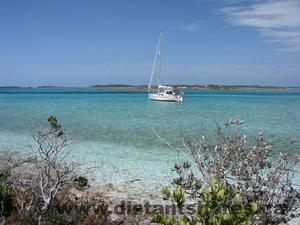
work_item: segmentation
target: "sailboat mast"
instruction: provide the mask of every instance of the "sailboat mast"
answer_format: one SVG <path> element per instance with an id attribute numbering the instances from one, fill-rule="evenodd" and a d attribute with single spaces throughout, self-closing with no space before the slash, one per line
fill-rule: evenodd
<path id="1" fill-rule="evenodd" d="M 161 32 L 160 32 L 157 45 L 155 55 L 154 62 L 152 67 L 150 81 L 148 87 L 148 92 L 150 92 L 152 83 L 153 77 L 155 70 L 158 59 L 158 56 L 160 59 L 160 52 L 162 37 L 163 33 Z M 159 86 L 159 75 L 158 78 L 158 82 L 157 86 Z M 160 62 L 158 63 L 160 64 Z M 160 67 L 160 65 L 158 66 Z M 160 68 L 158 69 L 160 70 Z"/>
<path id="2" fill-rule="evenodd" d="M 159 94 L 160 79 L 161 71 L 161 52 L 159 49 L 158 56 L 158 70 L 157 85 L 157 90 Z"/>

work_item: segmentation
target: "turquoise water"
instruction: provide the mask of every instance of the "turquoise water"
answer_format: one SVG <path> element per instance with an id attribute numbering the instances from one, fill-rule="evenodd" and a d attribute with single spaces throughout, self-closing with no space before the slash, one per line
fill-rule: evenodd
<path id="1" fill-rule="evenodd" d="M 0 148 L 11 150 L 29 151 L 28 145 L 32 142 L 31 135 L 40 128 L 47 125 L 47 116 L 56 115 L 61 123 L 72 136 L 74 159 L 81 162 L 103 162 L 104 165 L 100 172 L 96 174 L 96 182 L 103 184 L 111 183 L 115 188 L 115 192 L 123 192 L 131 194 L 142 193 L 146 194 L 152 190 L 157 191 L 167 182 L 173 178 L 170 170 L 176 161 L 182 160 L 181 155 L 168 147 L 153 134 L 154 128 L 167 140 L 175 144 L 180 144 L 181 132 L 197 137 L 206 136 L 209 140 L 213 140 L 216 123 L 222 124 L 232 118 L 240 118 L 247 122 L 236 129 L 252 138 L 259 132 L 265 133 L 274 143 L 275 153 L 281 151 L 294 151 L 286 148 L 287 144 L 291 138 L 300 142 L 300 91 L 271 91 L 267 90 L 235 91 L 186 91 L 184 104 L 148 101 L 146 92 L 140 91 L 109 91 L 70 89 L 1 89 L 0 94 Z"/>

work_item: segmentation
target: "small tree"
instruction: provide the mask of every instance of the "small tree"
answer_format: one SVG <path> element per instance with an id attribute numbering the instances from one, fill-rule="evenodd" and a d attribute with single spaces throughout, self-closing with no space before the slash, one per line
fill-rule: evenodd
<path id="1" fill-rule="evenodd" d="M 17 160 L 17 157 L 13 157 L 11 152 L 0 154 L 0 224 L 4 223 L 10 224 L 82 224 L 87 215 L 98 221 L 104 221 L 107 216 L 107 205 L 100 196 L 88 196 L 81 198 L 74 198 L 74 193 L 70 191 L 72 187 L 82 190 L 88 186 L 88 179 L 84 176 L 102 167 L 103 164 L 97 164 L 82 171 L 80 165 L 72 161 L 71 157 L 70 138 L 54 116 L 48 117 L 49 127 L 38 132 L 33 137 L 35 144 L 30 147 L 34 155 L 26 159 Z"/>
<path id="2" fill-rule="evenodd" d="M 33 138 L 34 138 L 36 145 L 30 147 L 37 157 L 35 161 L 36 173 L 35 179 L 31 183 L 30 191 L 32 195 L 32 198 L 26 207 L 27 211 L 31 209 L 39 213 L 38 224 L 42 224 L 42 215 L 48 211 L 58 193 L 67 189 L 72 183 L 75 177 L 75 170 L 76 166 L 74 162 L 70 160 L 71 148 L 69 148 L 70 142 L 69 136 L 58 122 L 56 117 L 52 116 L 48 117 L 49 128 L 38 132 Z"/>

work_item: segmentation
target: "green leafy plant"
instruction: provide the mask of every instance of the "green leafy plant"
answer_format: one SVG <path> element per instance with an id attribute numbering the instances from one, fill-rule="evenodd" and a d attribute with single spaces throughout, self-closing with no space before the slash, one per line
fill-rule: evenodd
<path id="1" fill-rule="evenodd" d="M 164 187 L 162 191 L 163 195 L 163 199 L 166 200 L 170 199 L 171 195 L 171 193 L 169 189 L 170 188 Z"/>
<path id="2" fill-rule="evenodd" d="M 48 121 L 50 125 L 51 129 L 55 131 L 57 137 L 61 137 L 60 136 L 64 135 L 64 132 L 61 125 L 59 124 L 57 119 L 56 117 L 51 115 L 51 116 L 48 117 Z"/>
<path id="3" fill-rule="evenodd" d="M 166 187 L 162 190 L 163 195 L 163 199 L 166 200 L 171 200 L 179 207 L 183 206 L 183 205 L 185 201 L 185 191 L 183 189 L 179 188 L 175 188 L 172 192 Z"/>
<path id="4" fill-rule="evenodd" d="M 176 223 L 176 220 L 174 216 L 168 215 L 154 214 L 153 219 L 152 217 L 152 222 L 165 225 L 172 225 Z"/>
<path id="5" fill-rule="evenodd" d="M 242 196 L 227 182 L 220 179 L 219 175 L 215 175 L 206 186 L 199 190 L 197 214 L 192 217 L 189 217 L 185 215 L 177 219 L 174 216 L 154 214 L 153 218 L 153 222 L 165 225 L 177 224 L 180 225 L 193 225 L 197 224 L 206 225 L 248 225 L 252 224 L 252 218 L 258 208 L 257 204 L 253 202 L 249 203 L 244 202 Z M 178 188 L 175 189 L 171 192 L 167 187 L 162 190 L 165 200 L 172 200 L 177 207 L 183 207 L 185 200 L 185 194 L 184 189 Z"/>
<path id="6" fill-rule="evenodd" d="M 200 197 L 200 201 L 198 206 L 197 219 L 200 224 L 209 225 L 221 225 L 225 224 L 240 225 L 247 225 L 252 223 L 252 218 L 257 210 L 257 204 L 253 202 L 254 203 L 245 203 L 235 189 L 225 181 L 221 181 L 218 175 L 213 179 L 212 178 L 208 186 L 204 188 L 202 192 Z"/>

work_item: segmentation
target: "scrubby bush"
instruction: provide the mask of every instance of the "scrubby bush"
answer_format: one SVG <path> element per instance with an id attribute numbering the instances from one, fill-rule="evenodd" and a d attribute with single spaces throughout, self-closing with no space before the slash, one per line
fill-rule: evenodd
<path id="1" fill-rule="evenodd" d="M 155 214 L 153 218 L 153 222 L 168 225 L 176 224 L 181 225 L 192 225 L 196 224 L 209 225 L 247 225 L 252 223 L 253 214 L 257 211 L 257 204 L 253 202 L 246 204 L 243 199 L 234 188 L 233 186 L 224 181 L 221 181 L 217 174 L 214 178 L 212 178 L 207 186 L 199 190 L 197 213 L 189 217 L 185 215 L 181 217 L 178 215 L 177 217 L 169 215 L 163 215 Z M 172 200 L 178 207 L 182 207 L 185 197 L 185 193 L 183 189 L 177 188 L 172 192 L 167 188 L 163 188 L 164 200 Z"/>
<path id="2" fill-rule="evenodd" d="M 236 197 L 229 196 L 229 200 L 233 203 L 238 199 L 241 208 L 239 213 L 230 212 L 230 218 L 238 222 L 236 215 L 245 216 L 245 224 L 250 224 L 251 213 L 243 214 L 255 204 L 257 209 L 253 218 L 253 224 L 278 224 L 290 220 L 295 214 L 300 198 L 300 193 L 293 183 L 296 170 L 299 160 L 299 156 L 291 155 L 287 153 L 280 153 L 276 161 L 272 152 L 272 143 L 266 140 L 261 132 L 257 137 L 255 143 L 251 144 L 246 136 L 235 132 L 224 133 L 222 128 L 218 127 L 216 131 L 216 142 L 212 144 L 206 143 L 204 136 L 200 141 L 186 136 L 183 137 L 183 147 L 174 147 L 157 134 L 159 138 L 173 148 L 180 151 L 188 161 L 174 166 L 174 170 L 178 176 L 172 181 L 175 187 L 184 189 L 186 194 L 192 199 L 196 199 L 200 202 L 208 202 L 205 193 L 209 189 L 211 189 L 209 196 L 214 196 L 215 192 L 211 192 L 214 188 L 210 185 L 216 173 L 218 176 L 219 182 L 232 190 Z M 213 212 L 220 211 L 228 215 L 228 208 L 224 212 L 221 208 L 226 207 L 225 202 L 221 205 L 216 207 Z M 219 222 L 212 223 L 202 220 L 206 217 L 198 214 L 198 221 L 202 221 L 202 224 L 219 224 Z M 231 123 L 226 123 L 227 130 Z M 164 189 L 165 198 L 168 191 Z M 210 218 L 215 217 L 210 214 Z M 222 216 L 217 216 L 217 218 L 222 218 Z"/>
<path id="3" fill-rule="evenodd" d="M 14 195 L 12 187 L 9 183 L 8 179 L 10 174 L 9 168 L 2 168 L 4 169 L 0 169 L 0 222 L 2 218 L 12 212 L 14 208 Z"/>
<path id="4" fill-rule="evenodd" d="M 233 224 L 231 225 L 251 224 L 253 215 L 257 210 L 257 204 L 254 202 L 248 203 L 246 204 L 243 200 L 242 196 L 237 193 L 239 192 L 235 189 L 225 181 L 221 181 L 217 175 L 216 178 L 211 180 L 208 186 L 204 188 L 200 196 L 201 201 L 199 202 L 198 209 L 198 215 L 197 220 L 202 224 L 212 225 L 221 224 Z"/>
<path id="5" fill-rule="evenodd" d="M 0 166 L 3 161 L 9 161 L 9 169 L 4 170 L 0 169 L 0 225 L 4 219 L 5 224 L 44 225 L 77 225 L 86 224 L 86 217 L 92 218 L 99 224 L 105 224 L 107 219 L 108 214 L 107 205 L 101 196 L 95 195 L 84 195 L 83 189 L 88 186 L 88 179 L 78 173 L 79 165 L 74 163 L 70 158 L 71 152 L 69 137 L 58 122 L 57 117 L 51 116 L 48 119 L 49 127 L 41 130 L 34 135 L 35 145 L 30 146 L 34 156 L 23 161 L 13 160 L 9 157 L 4 157 L 0 158 Z M 22 167 L 30 171 L 29 174 L 22 173 Z M 17 175 L 9 173 L 14 169 L 17 170 Z M 87 168 L 90 173 L 92 168 Z"/>

